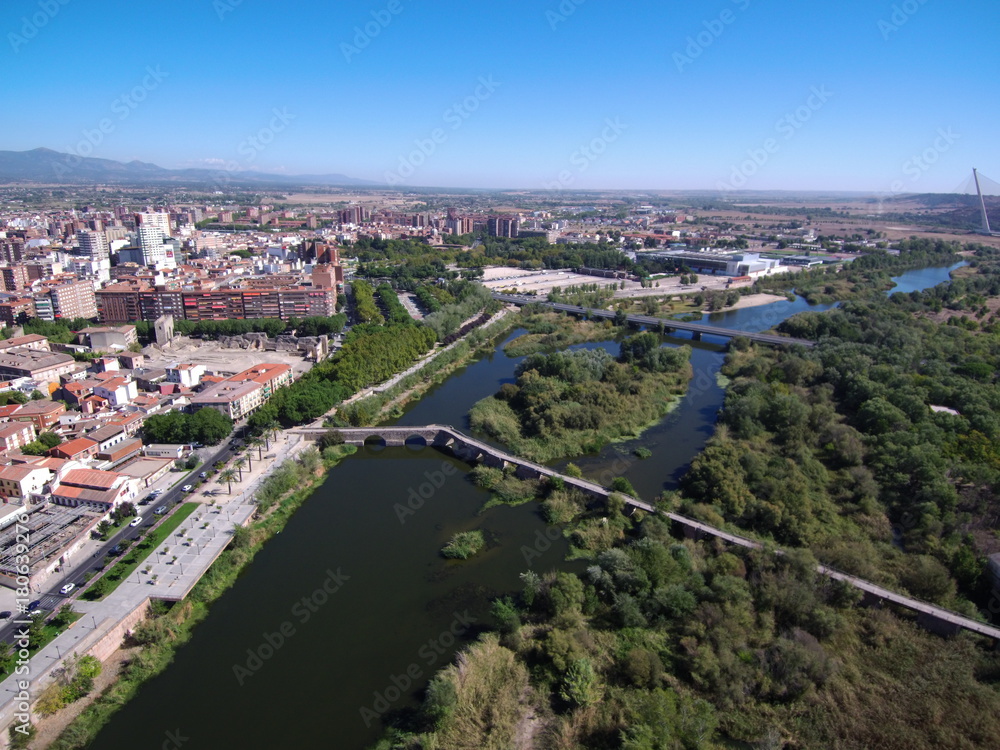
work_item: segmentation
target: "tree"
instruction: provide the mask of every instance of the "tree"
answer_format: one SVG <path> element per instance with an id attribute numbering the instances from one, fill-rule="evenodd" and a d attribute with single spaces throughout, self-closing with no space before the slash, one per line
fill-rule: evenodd
<path id="1" fill-rule="evenodd" d="M 592 664 L 589 659 L 584 658 L 575 660 L 570 666 L 565 675 L 560 690 L 560 698 L 576 706 L 585 707 L 595 702 L 600 698 L 601 692 L 600 685 Z"/>
<path id="2" fill-rule="evenodd" d="M 239 481 L 242 482 L 243 481 L 242 474 L 242 470 L 245 465 L 246 467 L 246 459 L 243 457 L 237 457 L 233 463 L 233 467 L 239 474 Z"/>
<path id="3" fill-rule="evenodd" d="M 48 449 L 52 448 L 58 445 L 62 442 L 62 438 L 53 432 L 47 431 L 41 433 L 38 437 L 37 441 L 43 445 Z"/>
<path id="4" fill-rule="evenodd" d="M 237 472 L 233 469 L 229 468 L 222 471 L 218 476 L 217 481 L 220 483 L 226 482 L 228 486 L 228 494 L 231 494 L 231 485 L 237 478 Z"/>
<path id="5" fill-rule="evenodd" d="M 46 396 L 38 390 L 32 392 L 30 399 L 33 401 L 45 400 Z"/>
<path id="6" fill-rule="evenodd" d="M 622 309 L 618 309 L 615 314 L 614 319 L 614 324 L 619 327 L 623 327 L 627 326 L 628 322 L 628 317 L 626 312 Z"/>
<path id="7" fill-rule="evenodd" d="M 258 460 L 262 460 L 262 454 L 265 444 L 265 440 L 259 436 L 253 436 L 248 442 L 248 446 L 251 450 L 256 449 L 258 453 Z"/>
<path id="8" fill-rule="evenodd" d="M 12 403 L 19 404 L 23 404 L 27 403 L 29 399 L 22 392 L 13 390 L 0 393 L 0 405 L 8 405 Z"/>
<path id="9" fill-rule="evenodd" d="M 187 442 L 202 442 L 207 445 L 216 445 L 228 437 L 233 432 L 233 420 L 212 408 L 202 408 L 191 416 L 191 428 L 195 440 Z"/>

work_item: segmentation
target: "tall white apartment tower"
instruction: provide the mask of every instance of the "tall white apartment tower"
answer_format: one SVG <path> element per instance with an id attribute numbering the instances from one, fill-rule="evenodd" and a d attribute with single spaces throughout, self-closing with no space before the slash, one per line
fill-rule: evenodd
<path id="1" fill-rule="evenodd" d="M 82 252 L 89 256 L 91 260 L 96 261 L 108 260 L 110 256 L 110 250 L 107 238 L 103 231 L 95 231 L 83 230 L 78 233 L 78 240 Z"/>
<path id="2" fill-rule="evenodd" d="M 171 236 L 170 218 L 169 214 L 160 212 L 143 212 L 136 214 L 136 222 L 138 230 L 144 227 L 153 228 L 158 228 L 166 238 Z"/>

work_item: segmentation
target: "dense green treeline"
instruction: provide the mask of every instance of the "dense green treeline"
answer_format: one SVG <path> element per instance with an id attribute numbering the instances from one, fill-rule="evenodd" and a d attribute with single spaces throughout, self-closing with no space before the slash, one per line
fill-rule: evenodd
<path id="1" fill-rule="evenodd" d="M 341 350 L 332 360 L 319 364 L 290 386 L 276 392 L 260 410 L 250 417 L 249 424 L 255 431 L 262 431 L 276 422 L 286 426 L 302 424 L 316 419 L 359 390 L 386 380 L 407 367 L 433 347 L 436 341 L 436 334 L 429 327 L 404 324 L 381 325 L 365 324 L 355 326 L 348 335 Z"/>
<path id="2" fill-rule="evenodd" d="M 684 385 L 690 376 L 689 348 L 661 348 L 659 336 L 643 332 L 623 340 L 618 361 L 603 349 L 533 354 L 518 365 L 516 383 L 503 385 L 498 393 L 477 403 L 470 412 L 471 426 L 510 446 L 518 454 L 541 461 L 595 451 L 611 441 L 634 435 L 666 412 L 684 391 Z"/>
<path id="3" fill-rule="evenodd" d="M 975 275 L 924 292 L 851 301 L 828 313 L 805 313 L 783 323 L 781 331 L 820 342 L 813 350 L 782 351 L 736 346 L 723 370 L 731 380 L 717 433 L 684 478 L 685 509 L 715 523 L 725 519 L 785 544 L 810 547 L 822 561 L 862 576 L 906 589 L 916 596 L 971 612 L 963 596 L 980 602 L 990 586 L 984 557 L 999 550 L 991 522 L 1000 510 L 1000 391 L 996 386 L 1000 349 L 993 315 L 981 314 L 975 330 L 934 320 L 943 305 L 967 305 L 981 311 L 980 296 L 1000 288 L 1000 272 L 994 263 L 979 263 Z"/>
<path id="4" fill-rule="evenodd" d="M 203 408 L 192 414 L 175 410 L 162 414 L 151 415 L 143 424 L 143 433 L 146 443 L 181 444 L 202 443 L 206 445 L 216 445 L 224 440 L 233 432 L 233 421 L 227 416 L 211 408 Z"/>
<path id="5" fill-rule="evenodd" d="M 603 749 L 646 750 L 739 747 L 768 748 L 881 748 L 907 750 L 996 746 L 1000 739 L 1000 695 L 995 688 L 1000 659 L 967 636 L 945 641 L 884 610 L 859 608 L 860 591 L 817 575 L 813 556 L 803 550 L 778 557 L 768 550 L 731 550 L 716 542 L 677 541 L 665 518 L 624 513 L 620 502 L 588 514 L 610 532 L 583 574 L 523 572 L 521 592 L 494 601 L 495 632 L 486 634 L 429 683 L 419 712 L 399 718 L 377 750 L 525 747 L 535 750 Z M 566 490 L 556 481 L 541 489 L 545 502 Z"/>
<path id="6" fill-rule="evenodd" d="M 356 280 L 350 284 L 354 299 L 354 310 L 357 320 L 361 323 L 370 323 L 381 324 L 385 322 L 384 318 L 379 310 L 374 298 L 374 289 L 368 282 L 361 280 Z"/>
<path id="7" fill-rule="evenodd" d="M 389 284 L 382 284 L 376 290 L 380 301 L 388 316 L 388 322 L 403 324 L 413 322 L 412 318 L 399 300 L 397 294 Z"/>
<path id="8" fill-rule="evenodd" d="M 454 296 L 444 288 L 425 284 L 416 288 L 415 292 L 422 305 L 430 312 L 437 312 L 444 306 L 455 302 Z"/>
<path id="9" fill-rule="evenodd" d="M 303 318 L 291 318 L 286 321 L 274 318 L 191 321 L 181 319 L 175 320 L 174 329 L 176 333 L 209 340 L 216 340 L 222 337 L 240 335 L 248 333 L 264 333 L 273 338 L 286 333 L 294 333 L 299 336 L 308 336 L 331 335 L 341 332 L 346 325 L 347 317 L 343 313 L 332 316 L 314 316 Z M 154 339 L 153 323 L 146 321 L 137 321 L 131 324 L 136 326 L 138 336 L 140 341 L 148 343 Z"/>

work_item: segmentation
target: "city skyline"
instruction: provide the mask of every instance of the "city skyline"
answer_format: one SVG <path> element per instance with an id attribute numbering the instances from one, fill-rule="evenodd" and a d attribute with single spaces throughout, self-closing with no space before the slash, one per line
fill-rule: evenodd
<path id="1" fill-rule="evenodd" d="M 232 173 L 254 171 L 301 175 L 335 173 L 395 186 L 549 189 L 872 191 L 878 194 L 952 192 L 968 181 L 971 165 L 993 177 L 1000 152 L 990 126 L 1000 107 L 986 96 L 998 56 L 985 41 L 998 26 L 995 9 L 980 0 L 958 8 L 921 0 L 897 3 L 759 4 L 753 0 L 701 2 L 673 8 L 642 2 L 626 11 L 590 0 L 492 5 L 471 9 L 456 3 L 416 4 L 395 0 L 341 8 L 310 2 L 285 3 L 280 10 L 249 0 L 178 2 L 167 15 L 151 3 L 105 3 L 100 14 L 83 4 L 55 0 L 11 3 L 0 12 L 7 99 L 16 105 L 2 148 L 19 151 L 42 147 L 84 156 L 151 162 L 167 168 L 201 167 Z M 307 34 L 281 36 L 288 21 Z M 81 42 L 106 39 L 108 48 Z"/>

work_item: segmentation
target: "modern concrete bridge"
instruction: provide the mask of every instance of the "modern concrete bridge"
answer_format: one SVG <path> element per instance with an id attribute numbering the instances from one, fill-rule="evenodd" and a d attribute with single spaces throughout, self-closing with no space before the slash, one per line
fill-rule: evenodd
<path id="1" fill-rule="evenodd" d="M 529 479 L 560 477 L 566 485 L 577 488 L 590 496 L 606 501 L 613 491 L 589 480 L 567 476 L 545 466 L 520 458 L 474 438 L 448 425 L 347 428 L 338 430 L 347 444 L 358 446 L 377 444 L 393 447 L 417 444 L 446 449 L 467 463 L 482 463 L 500 468 L 512 467 L 519 478 Z M 918 623 L 929 630 L 946 635 L 955 634 L 963 629 L 1000 641 L 1000 629 L 917 599 L 894 592 L 862 579 L 823 565 L 817 565 L 817 573 L 848 583 L 864 593 L 864 602 L 869 605 L 888 602 L 916 613 Z M 661 511 L 649 504 L 626 495 L 626 504 L 646 512 L 664 515 L 682 528 L 686 536 L 691 538 L 716 537 L 730 544 L 752 549 L 761 549 L 761 543 L 720 529 L 676 513 Z M 291 431 L 314 441 L 327 432 L 327 428 L 304 427 Z"/>
<path id="2" fill-rule="evenodd" d="M 700 340 L 704 334 L 727 338 L 742 337 L 754 342 L 772 345 L 787 346 L 799 345 L 805 347 L 816 346 L 813 341 L 767 333 L 758 333 L 741 331 L 704 324 L 632 314 L 627 316 L 630 323 L 656 330 L 661 326 L 668 332 L 678 330 L 691 332 L 695 340 Z M 556 310 L 592 318 L 615 319 L 616 312 L 608 310 L 582 307 L 560 303 L 555 303 L 516 295 L 494 294 L 494 298 L 502 302 L 521 306 L 529 304 L 541 304 Z"/>

